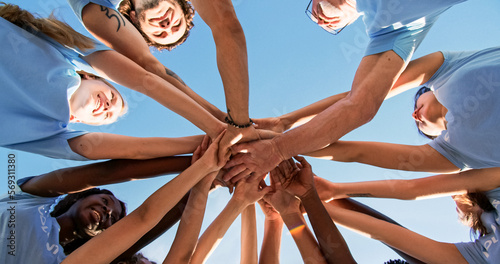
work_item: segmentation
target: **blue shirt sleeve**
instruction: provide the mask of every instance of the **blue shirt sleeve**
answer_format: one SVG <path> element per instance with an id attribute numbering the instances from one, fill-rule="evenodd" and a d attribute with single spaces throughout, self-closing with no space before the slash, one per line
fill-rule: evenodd
<path id="1" fill-rule="evenodd" d="M 87 161 L 88 159 L 74 152 L 70 147 L 68 141 L 69 139 L 84 135 L 89 132 L 81 131 L 77 131 L 67 130 L 66 132 L 60 133 L 50 137 L 41 139 L 39 140 L 4 146 L 8 148 L 44 155 L 48 157 L 60 159 L 66 159 L 83 161 Z"/>

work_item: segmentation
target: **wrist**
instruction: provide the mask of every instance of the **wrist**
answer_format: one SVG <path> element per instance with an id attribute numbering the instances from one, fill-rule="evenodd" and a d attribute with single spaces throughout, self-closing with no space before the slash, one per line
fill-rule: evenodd
<path id="1" fill-rule="evenodd" d="M 275 159 L 275 163 L 273 164 L 278 164 L 285 160 L 290 159 L 285 155 L 284 155 L 282 146 L 283 140 L 279 139 L 283 136 L 280 135 L 278 136 L 277 136 L 272 139 L 271 140 L 272 151 L 276 154 L 274 155 Z"/>
<path id="2" fill-rule="evenodd" d="M 318 201 L 322 202 L 315 188 L 313 187 L 306 190 L 306 192 L 299 196 L 300 199 L 304 207 L 309 203 L 314 203 Z"/>

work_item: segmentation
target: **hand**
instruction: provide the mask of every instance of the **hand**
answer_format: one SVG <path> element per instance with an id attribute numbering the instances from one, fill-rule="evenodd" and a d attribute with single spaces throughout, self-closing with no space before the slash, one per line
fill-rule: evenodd
<path id="1" fill-rule="evenodd" d="M 229 152 L 231 152 L 231 147 L 235 144 L 239 142 L 244 142 L 256 140 L 260 138 L 259 134 L 256 129 L 252 126 L 245 128 L 236 128 L 232 126 L 228 125 L 226 133 L 221 141 L 219 153 L 219 161 Z"/>
<path id="2" fill-rule="evenodd" d="M 261 209 L 265 216 L 266 220 L 273 221 L 282 219 L 278 211 L 269 203 L 264 200 L 265 198 L 258 200 L 259 206 L 260 204 Z M 270 195 L 270 193 L 269 192 L 266 196 Z"/>
<path id="3" fill-rule="evenodd" d="M 217 171 L 224 166 L 225 162 L 228 160 L 230 153 L 228 153 L 224 156 L 223 156 L 221 161 L 218 155 L 219 151 L 219 148 L 220 142 L 226 131 L 224 130 L 210 145 L 202 157 L 197 160 L 197 162 L 203 163 L 207 167 L 209 171 L 207 172 L 212 172 Z"/>
<path id="4" fill-rule="evenodd" d="M 334 199 L 335 190 L 336 184 L 329 181 L 323 178 L 314 175 L 314 184 L 316 188 L 318 195 L 322 201 L 327 202 L 333 199 Z"/>
<path id="5" fill-rule="evenodd" d="M 272 191 L 272 187 L 266 187 L 262 188 L 260 185 L 261 180 L 266 175 L 252 175 L 252 176 L 238 182 L 235 189 L 232 199 L 236 201 L 246 207 L 247 206 L 254 203 L 259 200 L 265 195 L 271 191 Z"/>
<path id="6" fill-rule="evenodd" d="M 300 163 L 296 163 L 298 170 L 292 168 L 289 161 L 282 162 L 279 167 L 283 174 L 278 174 L 280 183 L 284 186 L 287 192 L 300 198 L 304 196 L 311 191 L 315 191 L 312 168 L 308 162 L 304 158 L 300 156 L 293 157 Z"/>
<path id="7" fill-rule="evenodd" d="M 193 164 L 204 155 L 210 145 L 210 137 L 207 135 L 205 135 L 202 141 L 202 142 L 193 153 L 191 164 Z"/>
<path id="8" fill-rule="evenodd" d="M 225 168 L 231 168 L 226 174 L 223 179 L 226 181 L 236 182 L 252 173 L 259 175 L 265 174 L 275 168 L 284 158 L 272 140 L 260 140 L 247 143 L 243 143 L 233 146 L 233 153 L 239 153 L 232 157 L 230 161 L 226 164 Z"/>
<path id="9" fill-rule="evenodd" d="M 274 209 L 278 211 L 281 215 L 285 215 L 293 213 L 301 213 L 300 208 L 300 200 L 293 195 L 285 191 L 282 185 L 279 180 L 279 174 L 283 174 L 279 168 L 276 168 L 270 172 L 271 178 L 271 186 L 274 190 L 263 197 L 264 200 L 268 203 L 272 205 Z"/>
<path id="10" fill-rule="evenodd" d="M 312 13 L 317 20 L 318 25 L 322 26 L 326 26 L 330 28 L 339 29 L 343 27 L 348 23 L 355 20 L 359 15 L 356 9 L 356 4 L 351 1 L 347 0 L 313 0 L 312 5 Z"/>
<path id="11" fill-rule="evenodd" d="M 283 133 L 286 129 L 286 128 L 282 121 L 279 117 L 269 117 L 271 118 L 254 119 L 255 124 L 255 128 L 273 131 L 279 133 Z"/>

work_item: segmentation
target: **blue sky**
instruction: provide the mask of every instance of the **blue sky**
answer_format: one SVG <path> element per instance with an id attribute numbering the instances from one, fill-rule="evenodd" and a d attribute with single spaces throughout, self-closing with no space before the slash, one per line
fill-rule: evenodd
<path id="1" fill-rule="evenodd" d="M 233 0 L 235 9 L 246 34 L 250 77 L 250 113 L 253 118 L 276 116 L 292 111 L 334 94 L 349 90 L 358 64 L 361 59 L 368 39 L 364 31 L 364 25 L 360 19 L 336 36 L 330 35 L 313 23 L 304 13 L 308 1 L 293 1 Z M 441 50 L 474 50 L 500 45 L 500 2 L 492 0 L 471 0 L 447 10 L 434 26 L 415 54 L 414 58 Z M 216 65 L 215 48 L 209 27 L 196 15 L 194 28 L 186 43 L 171 52 L 153 52 L 162 63 L 177 73 L 195 91 L 221 109 L 225 109 L 223 89 Z M 446 242 L 469 241 L 469 230 L 458 223 L 453 202 L 450 198 L 415 201 L 402 201 L 363 198 L 359 200 L 386 214 L 410 229 L 436 240 Z M 201 134 L 200 130 L 181 117 L 141 94 L 119 87 L 129 103 L 130 108 L 128 114 L 116 124 L 100 127 L 77 125 L 72 128 L 144 137 L 157 136 L 174 137 Z M 387 142 L 407 144 L 424 144 L 428 141 L 418 135 L 411 115 L 415 89 L 385 101 L 377 116 L 368 124 L 346 135 L 343 139 Z M 426 173 L 415 173 L 386 170 L 356 163 L 346 164 L 308 158 L 316 174 L 332 181 L 342 182 L 400 178 L 406 179 L 431 175 Z M 341 229 L 355 259 L 360 263 L 379 263 L 399 257 L 385 246 L 380 243 L 345 229 Z M 82 162 L 50 159 L 36 155 L 0 148 L 0 153 L 6 168 L 8 153 L 15 153 L 17 157 L 17 178 L 40 174 L 63 167 L 81 165 Z M 170 180 L 172 175 L 158 178 L 107 186 L 132 209 L 136 207 L 160 186 Z M 207 263 L 235 263 L 239 262 L 240 221 L 237 219 Z M 49 14 L 53 10 L 72 25 L 77 25 L 65 0 L 6 0 L 43 15 Z M 175 227 L 142 251 L 153 260 L 161 262 L 168 251 L 175 234 Z M 210 195 L 203 228 L 207 227 L 223 208 L 230 197 L 225 189 L 219 189 Z M 302 263 L 300 255 L 291 237 L 285 227 L 283 234 L 281 258 L 282 263 Z M 264 217 L 257 208 L 259 245 L 262 240 Z M 6 192 L 6 184 L 0 184 L 0 192 Z"/>

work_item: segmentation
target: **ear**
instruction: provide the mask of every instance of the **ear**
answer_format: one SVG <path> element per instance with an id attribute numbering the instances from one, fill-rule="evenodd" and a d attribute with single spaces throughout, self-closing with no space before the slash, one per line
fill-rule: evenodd
<path id="1" fill-rule="evenodd" d="M 136 11 L 130 11 L 130 14 L 129 15 L 131 20 L 134 24 L 138 24 L 138 20 L 137 16 Z"/>

